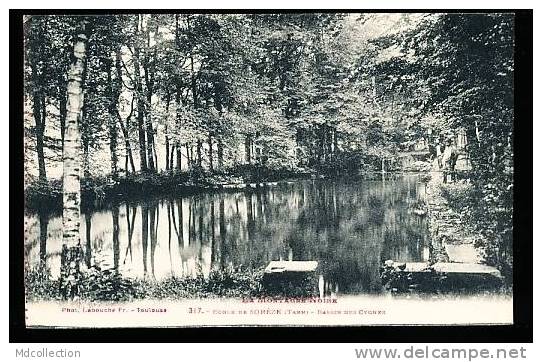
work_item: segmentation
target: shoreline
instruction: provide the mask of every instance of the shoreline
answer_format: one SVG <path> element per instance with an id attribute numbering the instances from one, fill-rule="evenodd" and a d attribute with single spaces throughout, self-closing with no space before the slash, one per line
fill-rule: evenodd
<path id="1" fill-rule="evenodd" d="M 206 192 L 227 191 L 243 191 L 314 179 L 357 179 L 367 181 L 374 181 L 410 175 L 426 175 L 427 171 L 404 171 L 400 170 L 384 172 L 372 171 L 355 174 L 332 175 L 311 170 L 287 171 L 270 174 L 260 178 L 244 177 L 238 174 L 216 173 L 205 174 L 196 178 L 187 171 L 179 172 L 166 172 L 143 174 L 135 174 L 121 177 L 114 181 L 109 178 L 94 178 L 81 180 L 81 208 L 83 212 L 103 209 L 114 203 L 142 201 L 150 197 L 188 196 Z M 53 215 L 62 213 L 62 180 L 54 179 L 46 182 L 36 180 L 28 185 L 24 191 L 25 204 L 24 208 L 25 214 L 36 214 Z"/>

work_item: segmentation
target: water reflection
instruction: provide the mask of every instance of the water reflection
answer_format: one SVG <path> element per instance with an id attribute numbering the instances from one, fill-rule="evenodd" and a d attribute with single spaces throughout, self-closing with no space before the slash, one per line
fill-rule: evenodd
<path id="1" fill-rule="evenodd" d="M 40 237 L 39 238 L 39 263 L 41 267 L 46 266 L 47 250 L 47 239 L 48 225 L 49 219 L 48 215 L 40 215 L 39 218 Z"/>
<path id="2" fill-rule="evenodd" d="M 413 176 L 397 180 L 369 181 L 337 181 L 319 180 L 303 181 L 258 189 L 242 190 L 152 200 L 141 203 L 125 203 L 114 205 L 110 209 L 82 215 L 81 238 L 87 266 L 94 264 L 107 268 L 113 268 L 130 277 L 161 279 L 170 276 L 194 276 L 200 273 L 208 275 L 212 269 L 238 268 L 262 268 L 271 260 L 318 260 L 322 268 L 323 277 L 320 281 L 327 293 L 378 293 L 382 288 L 378 269 L 383 260 L 422 261 L 427 253 L 426 241 L 427 229 L 424 219 L 410 213 L 408 208 L 425 196 L 424 185 Z M 58 276 L 62 235 L 60 217 L 32 216 L 27 218 L 26 260 L 31 263 L 41 263 L 48 266 L 54 276 Z"/>

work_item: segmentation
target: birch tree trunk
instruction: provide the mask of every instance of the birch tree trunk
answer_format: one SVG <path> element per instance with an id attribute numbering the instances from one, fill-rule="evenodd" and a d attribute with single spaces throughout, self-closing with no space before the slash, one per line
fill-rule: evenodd
<path id="1" fill-rule="evenodd" d="M 81 164 L 80 160 L 81 144 L 81 135 L 78 122 L 83 103 L 83 72 L 86 60 L 87 37 L 85 33 L 86 20 L 81 20 L 78 25 L 77 33 L 74 45 L 72 61 L 69 69 L 67 90 L 68 94 L 66 124 L 63 155 L 63 242 L 61 260 L 60 288 L 64 298 L 72 298 L 77 294 L 81 279 L 80 264 L 83 255 L 80 243 L 80 200 L 81 196 L 80 179 Z"/>

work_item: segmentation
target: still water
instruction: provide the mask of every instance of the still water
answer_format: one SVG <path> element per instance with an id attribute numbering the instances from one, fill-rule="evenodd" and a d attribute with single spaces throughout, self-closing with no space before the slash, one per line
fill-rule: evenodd
<path id="1" fill-rule="evenodd" d="M 428 258 L 428 231 L 425 219 L 411 213 L 412 207 L 425 198 L 425 185 L 415 176 L 410 175 L 394 180 L 365 181 L 357 180 L 310 180 L 285 183 L 254 189 L 202 193 L 197 195 L 154 199 L 141 202 L 124 202 L 108 209 L 83 214 L 81 218 L 81 240 L 87 265 L 97 264 L 103 268 L 114 268 L 127 277 L 160 279 L 172 276 L 194 276 L 200 273 L 207 275 L 214 269 L 260 268 L 273 260 L 318 260 L 327 287 L 340 294 L 380 293 L 382 289 L 379 270 L 382 261 L 389 259 L 400 261 L 422 261 Z M 62 217 L 26 216 L 25 259 L 30 264 L 46 263 L 54 277 L 59 276 L 62 239 Z"/>

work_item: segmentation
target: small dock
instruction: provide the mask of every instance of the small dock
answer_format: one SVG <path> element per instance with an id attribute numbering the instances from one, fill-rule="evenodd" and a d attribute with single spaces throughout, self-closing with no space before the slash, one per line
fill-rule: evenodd
<path id="1" fill-rule="evenodd" d="M 405 291 L 409 289 L 424 291 L 439 290 L 445 291 L 466 290 L 484 290 L 497 288 L 502 285 L 503 279 L 499 270 L 493 267 L 476 263 L 459 263 L 439 262 L 432 264 L 422 262 L 404 263 L 390 261 L 386 262 L 384 266 L 383 281 L 389 283 L 389 287 L 393 289 Z"/>

